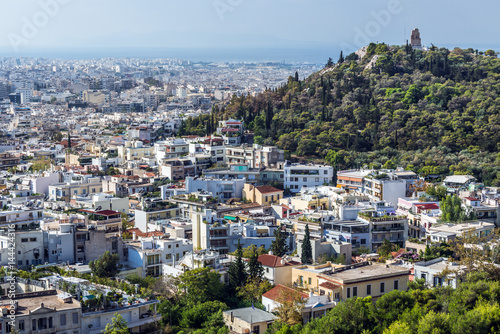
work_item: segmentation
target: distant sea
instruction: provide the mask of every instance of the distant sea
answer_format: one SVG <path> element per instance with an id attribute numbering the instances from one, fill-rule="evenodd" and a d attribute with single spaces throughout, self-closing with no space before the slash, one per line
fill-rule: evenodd
<path id="1" fill-rule="evenodd" d="M 131 48 L 127 47 L 76 48 L 25 49 L 21 48 L 19 52 L 15 52 L 9 47 L 0 47 L 0 57 L 34 57 L 72 59 L 116 58 L 165 58 L 185 60 L 196 62 L 272 62 L 299 63 L 304 63 L 324 65 L 330 56 L 335 62 L 339 58 L 341 47 L 333 45 L 332 46 L 305 48 L 274 48 L 270 47 L 246 48 L 210 48 L 206 47 L 194 48 L 138 47 Z M 452 49 L 456 46 L 463 48 L 472 48 L 484 51 L 491 48 L 496 51 L 500 51 L 500 45 L 470 44 L 463 45 L 450 45 L 444 44 L 435 46 Z"/>
<path id="2" fill-rule="evenodd" d="M 82 48 L 60 49 L 22 49 L 17 53 L 9 48 L 0 48 L 0 57 L 35 57 L 52 58 L 75 59 L 88 59 L 112 57 L 119 58 L 165 58 L 187 60 L 195 62 L 274 62 L 297 63 L 325 64 L 330 56 L 335 60 L 339 58 L 340 48 L 335 47 L 329 48 L 313 48 L 307 49 L 303 48 L 299 49 L 287 48 L 238 48 L 234 49 L 226 48 L 150 48 Z"/>

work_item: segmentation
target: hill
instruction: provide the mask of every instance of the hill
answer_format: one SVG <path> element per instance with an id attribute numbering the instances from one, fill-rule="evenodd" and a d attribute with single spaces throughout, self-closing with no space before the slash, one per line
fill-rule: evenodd
<path id="1" fill-rule="evenodd" d="M 356 53 L 341 58 L 337 64 L 330 63 L 325 68 L 303 81 L 298 80 L 298 76 L 290 77 L 287 83 L 276 89 L 270 89 L 256 96 L 233 97 L 227 106 L 220 110 L 214 109 L 215 118 L 234 117 L 244 119 L 250 130 L 254 131 L 256 143 L 275 144 L 289 152 L 304 156 L 325 158 L 330 151 L 340 152 L 341 159 L 337 161 L 340 168 L 353 167 L 369 164 L 376 168 L 386 164 L 398 164 L 424 174 L 470 173 L 474 175 L 487 184 L 500 184 L 499 164 L 500 158 L 496 153 L 500 148 L 500 106 L 499 91 L 500 61 L 491 49 L 484 54 L 472 49 L 449 49 L 432 47 L 429 51 L 413 49 L 409 46 L 392 46 L 371 43 L 366 49 L 364 57 L 360 59 Z"/>

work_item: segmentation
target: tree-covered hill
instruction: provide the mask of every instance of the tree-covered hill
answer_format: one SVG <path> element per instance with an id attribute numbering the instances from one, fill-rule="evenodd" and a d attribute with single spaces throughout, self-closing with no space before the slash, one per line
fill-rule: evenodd
<path id="1" fill-rule="evenodd" d="M 255 140 L 260 143 L 275 144 L 281 148 L 301 156 L 324 158 L 330 150 L 343 151 L 342 167 L 356 167 L 363 164 L 383 165 L 390 158 L 396 163 L 426 174 L 471 173 L 487 184 L 500 184 L 497 153 L 500 149 L 500 61 L 491 49 L 484 54 L 472 49 L 446 49 L 433 47 L 427 51 L 413 49 L 409 46 L 388 46 L 384 44 L 371 44 L 365 49 L 366 53 L 361 60 L 355 53 L 341 58 L 337 64 L 329 63 L 323 70 L 312 75 L 303 82 L 291 76 L 286 84 L 276 89 L 270 89 L 256 96 L 233 97 L 228 105 L 214 112 L 217 118 L 234 117 L 244 119 L 249 129 L 255 132 Z"/>

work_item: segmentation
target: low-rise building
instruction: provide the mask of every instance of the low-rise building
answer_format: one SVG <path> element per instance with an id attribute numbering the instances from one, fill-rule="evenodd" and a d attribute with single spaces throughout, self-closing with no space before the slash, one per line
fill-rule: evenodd
<path id="1" fill-rule="evenodd" d="M 235 309 L 223 312 L 223 316 L 224 322 L 229 329 L 231 333 L 241 334 L 252 333 L 265 333 L 270 326 L 277 320 L 277 317 L 271 313 L 266 312 L 262 310 L 251 307 L 247 307 L 249 308 Z"/>
<path id="2" fill-rule="evenodd" d="M 446 258 L 441 257 L 433 260 L 414 263 L 414 275 L 415 279 L 424 279 L 427 285 L 431 287 L 445 286 L 449 286 L 453 288 L 457 288 L 464 278 L 466 273 L 465 271 L 466 267 L 453 262 L 449 262 Z"/>
<path id="3" fill-rule="evenodd" d="M 278 203 L 283 197 L 283 190 L 278 189 L 271 186 L 259 186 L 257 187 L 251 184 L 245 184 L 243 191 L 243 198 L 252 202 L 260 203 L 258 204 L 262 205 L 267 206 Z"/>

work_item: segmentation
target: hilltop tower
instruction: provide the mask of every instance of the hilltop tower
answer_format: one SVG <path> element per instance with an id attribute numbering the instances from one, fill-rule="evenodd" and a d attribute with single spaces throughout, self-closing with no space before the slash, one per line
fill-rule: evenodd
<path id="1" fill-rule="evenodd" d="M 418 28 L 416 28 L 412 30 L 411 35 L 411 40 L 410 38 L 412 48 L 418 49 L 422 49 L 422 45 L 421 40 L 420 33 Z"/>

